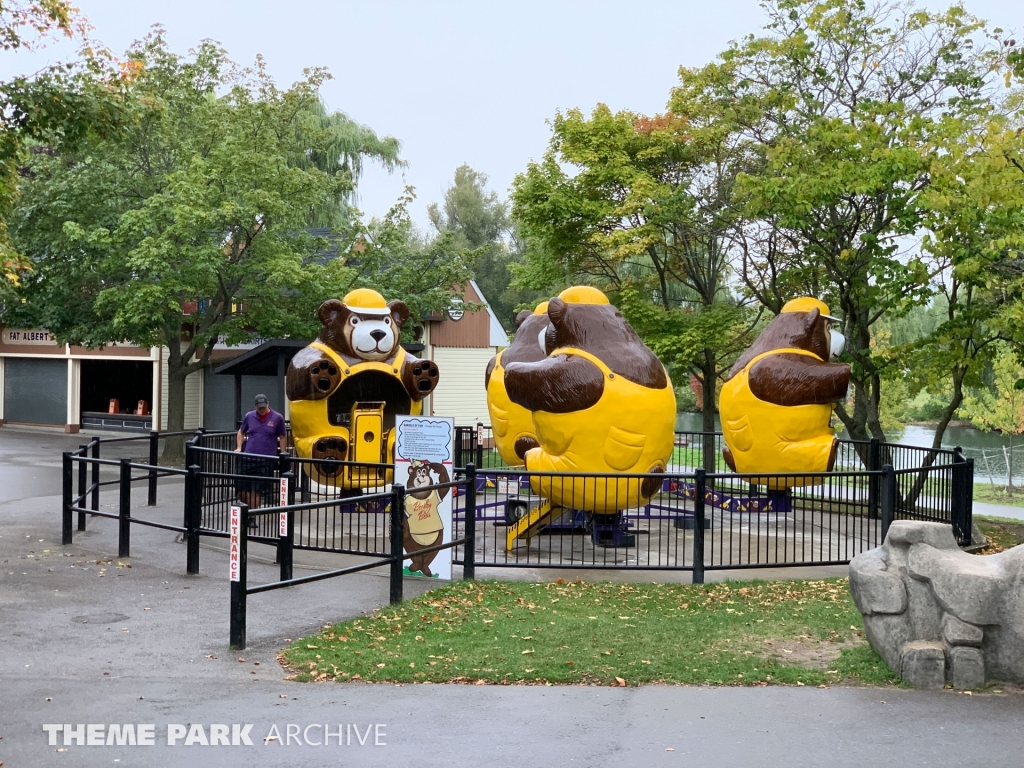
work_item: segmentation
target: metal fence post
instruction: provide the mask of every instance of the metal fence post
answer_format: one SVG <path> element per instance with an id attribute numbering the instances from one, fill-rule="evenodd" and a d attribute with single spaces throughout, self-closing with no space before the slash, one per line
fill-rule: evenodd
<path id="1" fill-rule="evenodd" d="M 393 605 L 402 603 L 403 597 L 403 566 L 404 562 L 403 527 L 405 516 L 405 487 L 400 484 L 394 484 L 392 488 L 391 509 L 391 523 L 390 540 L 392 560 L 390 570 L 390 603 Z"/>
<path id="2" fill-rule="evenodd" d="M 963 522 L 966 537 L 965 544 L 973 544 L 973 500 L 974 472 L 975 462 L 974 458 L 967 459 L 964 471 L 965 475 L 965 493 L 964 516 Z"/>
<path id="3" fill-rule="evenodd" d="M 705 583 L 704 562 L 704 532 L 705 510 L 706 472 L 705 468 L 696 468 L 695 475 L 694 520 L 693 543 L 692 584 L 701 584 Z"/>
<path id="4" fill-rule="evenodd" d="M 461 427 L 456 427 L 455 430 L 454 453 L 453 461 L 454 463 L 454 467 L 463 467 L 463 439 L 464 441 L 465 428 Z"/>
<path id="5" fill-rule="evenodd" d="M 84 508 L 87 492 L 88 466 L 87 462 L 79 461 L 78 484 L 78 506 Z M 86 531 L 86 514 L 82 511 L 78 511 L 78 531 Z M 78 457 L 84 457 L 88 456 L 88 444 L 79 445 Z"/>
<path id="6" fill-rule="evenodd" d="M 92 464 L 92 490 L 91 507 L 93 511 L 99 511 L 99 502 L 100 488 L 99 484 L 100 478 L 100 465 L 97 461 Z M 100 437 L 92 437 L 92 459 L 100 459 Z"/>
<path id="7" fill-rule="evenodd" d="M 483 423 L 478 422 L 474 433 L 475 455 L 475 462 L 477 467 L 482 467 L 483 463 Z"/>
<path id="8" fill-rule="evenodd" d="M 895 470 L 891 464 L 885 464 L 881 470 L 880 498 L 881 510 L 881 544 L 885 541 L 890 527 L 894 519 L 897 488 Z"/>
<path id="9" fill-rule="evenodd" d="M 294 526 L 294 512 L 288 510 L 286 514 L 286 526 L 284 535 L 279 535 L 278 548 L 278 556 L 280 567 L 280 581 L 286 581 L 291 580 L 293 576 Z M 288 508 L 295 505 L 295 481 L 294 472 L 286 471 L 280 477 L 288 482 L 287 495 L 285 501 Z"/>
<path id="10" fill-rule="evenodd" d="M 302 503 L 307 503 L 311 502 L 311 479 L 308 473 L 300 463 L 299 470 L 301 477 L 300 481 L 301 487 L 301 493 L 300 497 Z"/>
<path id="11" fill-rule="evenodd" d="M 957 446 L 953 453 L 951 503 L 950 517 L 954 535 L 961 546 L 969 544 L 971 537 L 971 530 L 967 525 L 968 509 L 968 503 L 973 491 L 967 485 L 974 478 L 968 478 L 967 472 L 968 465 L 961 448 Z"/>
<path id="12" fill-rule="evenodd" d="M 201 459 L 197 458 L 195 448 L 195 437 L 185 442 L 184 448 L 185 454 L 185 468 L 190 469 L 195 465 L 200 472 L 202 468 L 198 465 Z M 191 511 L 188 493 L 186 489 L 186 505 L 183 518 L 183 527 L 188 528 L 190 524 L 190 515 Z M 194 479 L 197 484 L 193 488 L 196 498 L 200 498 L 200 493 L 197 489 L 200 481 L 198 473 Z"/>
<path id="13" fill-rule="evenodd" d="M 246 643 L 246 609 L 247 587 L 247 553 L 249 510 L 247 504 L 239 504 L 240 510 L 238 534 L 238 580 L 231 582 L 231 593 L 229 643 L 231 648 L 235 650 L 244 650 Z"/>
<path id="14" fill-rule="evenodd" d="M 130 533 L 131 473 L 131 458 L 121 458 L 120 463 L 119 494 L 119 535 L 118 544 L 119 552 L 118 557 L 130 558 Z"/>
<path id="15" fill-rule="evenodd" d="M 185 517 L 187 560 L 186 570 L 188 574 L 195 575 L 199 573 L 199 554 L 201 515 L 199 490 L 201 479 L 199 475 L 200 470 L 199 466 L 194 464 L 188 467 L 185 483 Z"/>
<path id="16" fill-rule="evenodd" d="M 149 437 L 149 463 L 152 468 L 157 466 L 159 459 L 159 431 L 151 431 Z M 149 469 L 148 490 L 148 506 L 157 506 L 157 481 L 158 483 L 157 470 L 154 468 Z"/>
<path id="17" fill-rule="evenodd" d="M 868 479 L 868 515 L 869 519 L 878 519 L 879 515 L 879 487 L 880 477 L 877 475 L 870 475 Z M 867 471 L 872 472 L 876 472 L 880 469 L 881 445 L 879 438 L 871 438 L 869 446 Z"/>
<path id="18" fill-rule="evenodd" d="M 69 450 L 62 453 L 62 484 L 63 496 L 62 519 L 62 545 L 72 544 L 73 534 L 72 496 L 73 490 L 73 471 L 72 454 Z"/>
<path id="19" fill-rule="evenodd" d="M 465 478 L 466 482 L 464 508 L 464 535 L 466 542 L 464 546 L 463 569 L 463 580 L 475 580 L 475 558 L 476 496 L 476 464 L 468 463 L 465 469 Z"/>

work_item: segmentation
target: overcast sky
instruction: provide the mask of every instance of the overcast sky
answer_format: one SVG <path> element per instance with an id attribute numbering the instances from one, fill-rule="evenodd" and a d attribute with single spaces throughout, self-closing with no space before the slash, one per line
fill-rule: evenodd
<path id="1" fill-rule="evenodd" d="M 504 195 L 516 173 L 543 154 L 550 135 L 546 122 L 557 110 L 578 107 L 588 112 L 596 103 L 647 113 L 663 110 L 679 66 L 697 66 L 711 61 L 730 41 L 761 29 L 765 18 L 756 0 L 583 0 L 579 2 L 517 0 L 464 2 L 367 0 L 363 2 L 307 0 L 176 0 L 172 3 L 143 0 L 77 0 L 95 29 L 94 35 L 119 55 L 155 23 L 165 25 L 171 47 L 182 54 L 204 37 L 219 41 L 237 63 L 248 64 L 261 52 L 280 85 L 291 84 L 309 66 L 327 66 L 336 78 L 322 89 L 327 103 L 383 134 L 398 137 L 408 168 L 393 175 L 369 166 L 360 187 L 359 205 L 367 214 L 383 215 L 408 183 L 416 187 L 418 199 L 412 211 L 417 221 L 425 224 L 425 204 L 440 199 L 458 165 L 465 163 L 489 175 L 492 187 Z M 1006 29 L 1024 31 L 1024 0 L 966 0 L 966 9 Z M 40 69 L 47 61 L 70 57 L 71 49 L 56 44 L 40 53 L 0 53 L 0 79 Z M 925 0 L 917 4 L 938 11 L 950 3 Z"/>

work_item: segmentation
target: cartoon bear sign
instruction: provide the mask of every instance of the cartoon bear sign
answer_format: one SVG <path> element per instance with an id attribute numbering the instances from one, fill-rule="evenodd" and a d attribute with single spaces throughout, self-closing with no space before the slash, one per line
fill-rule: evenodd
<path id="1" fill-rule="evenodd" d="M 396 421 L 395 468 L 396 483 L 405 484 L 405 496 L 402 540 L 405 553 L 412 556 L 405 572 L 409 575 L 451 579 L 451 550 L 437 550 L 420 554 L 422 550 L 437 546 L 451 539 L 452 523 L 452 496 L 450 487 L 437 488 L 448 483 L 453 473 L 454 420 L 447 417 L 399 416 Z"/>
<path id="2" fill-rule="evenodd" d="M 429 486 L 448 483 L 450 478 L 444 464 L 419 458 L 409 464 L 405 504 L 405 520 L 403 526 L 403 545 L 407 553 L 412 554 L 441 543 L 444 535 L 444 523 L 440 514 L 441 505 L 451 488 L 436 489 Z M 433 575 L 429 567 L 437 555 L 437 551 L 411 557 L 409 572 L 418 572 L 429 578 Z"/>

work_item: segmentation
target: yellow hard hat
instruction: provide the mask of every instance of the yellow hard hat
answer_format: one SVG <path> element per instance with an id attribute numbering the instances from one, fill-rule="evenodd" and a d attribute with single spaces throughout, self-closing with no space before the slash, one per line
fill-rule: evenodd
<path id="1" fill-rule="evenodd" d="M 603 305 L 608 305 L 609 301 L 606 295 L 598 289 L 591 286 L 574 286 L 564 290 L 560 293 L 558 298 L 567 303 L 578 304 Z"/>
<path id="2" fill-rule="evenodd" d="M 548 305 L 549 301 L 543 301 L 534 309 L 533 314 L 536 315 L 543 315 L 547 313 Z"/>
<path id="3" fill-rule="evenodd" d="M 389 315 L 391 311 L 382 295 L 372 289 L 361 288 L 350 291 L 341 302 L 347 307 L 361 314 L 380 315 Z"/>
<path id="4" fill-rule="evenodd" d="M 839 320 L 829 314 L 829 307 L 823 302 L 818 299 L 811 297 L 798 297 L 787 302 L 782 308 L 781 313 L 798 313 L 809 312 L 817 308 L 823 318 L 837 322 Z"/>

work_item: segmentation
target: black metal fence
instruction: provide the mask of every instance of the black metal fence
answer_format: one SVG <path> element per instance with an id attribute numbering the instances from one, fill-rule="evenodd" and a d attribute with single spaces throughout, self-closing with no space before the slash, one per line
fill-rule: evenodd
<path id="1" fill-rule="evenodd" d="M 437 549 L 453 548 L 453 564 L 463 566 L 463 578 L 473 578 L 476 568 L 610 569 L 691 571 L 694 582 L 701 583 L 707 570 L 843 565 L 861 552 L 881 545 L 893 520 L 908 519 L 947 523 L 962 546 L 971 543 L 973 463 L 958 451 L 934 451 L 873 441 L 841 443 L 834 472 L 802 475 L 744 475 L 699 467 L 706 448 L 720 454 L 720 434 L 680 433 L 666 473 L 625 475 L 535 473 L 503 466 L 487 427 L 457 428 L 455 461 L 462 464 L 451 483 L 453 502 L 451 541 Z M 62 541 L 71 544 L 76 513 L 79 530 L 85 530 L 87 514 L 118 519 L 118 556 L 130 557 L 131 525 L 138 524 L 179 532 L 186 542 L 186 572 L 198 574 L 200 537 L 232 538 L 232 551 L 242 548 L 242 587 L 233 586 L 232 646 L 244 647 L 244 596 L 390 564 L 392 571 L 392 598 L 401 598 L 402 541 L 403 487 L 393 482 L 393 466 L 303 459 L 287 454 L 265 457 L 234 452 L 235 433 L 195 433 L 185 445 L 186 469 L 157 465 L 160 435 L 92 441 L 64 455 Z M 147 482 L 149 505 L 155 505 L 159 478 L 185 476 L 184 513 L 180 527 L 131 515 L 131 483 Z M 292 575 L 295 549 L 365 556 L 375 559 L 347 568 L 296 578 Z M 254 587 L 246 586 L 244 558 L 249 541 L 276 546 L 281 581 Z M 101 445 L 136 441 L 149 452 L 149 462 L 103 456 Z M 99 511 L 99 490 L 107 485 L 119 487 L 118 514 Z M 102 465 L 117 466 L 117 480 L 99 480 Z M 347 477 L 350 491 L 331 484 L 331 479 Z"/>

